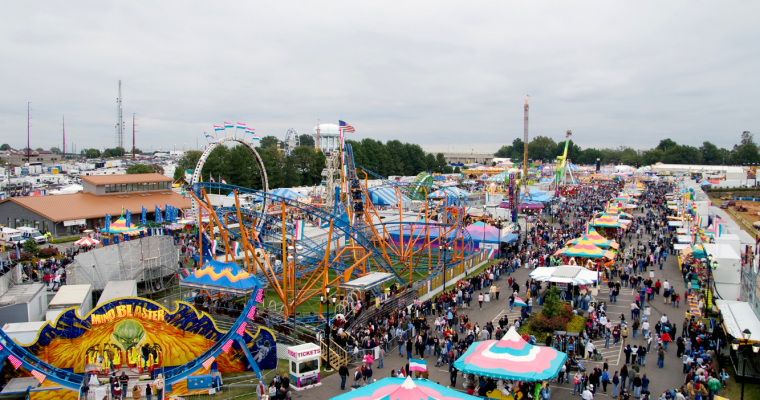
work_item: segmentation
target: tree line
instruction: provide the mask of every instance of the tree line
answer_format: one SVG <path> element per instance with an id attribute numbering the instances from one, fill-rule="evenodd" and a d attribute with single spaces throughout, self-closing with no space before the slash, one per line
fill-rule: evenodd
<path id="1" fill-rule="evenodd" d="M 573 163 L 582 165 L 593 164 L 598 158 L 602 164 L 624 164 L 638 167 L 653 164 L 660 162 L 668 164 L 738 165 L 747 165 L 760 163 L 760 152 L 752 134 L 748 130 L 741 133 L 739 144 L 734 145 L 732 149 L 720 148 L 707 140 L 698 147 L 677 143 L 670 138 L 662 139 L 656 147 L 646 150 L 637 150 L 626 146 L 598 149 L 590 147 L 583 149 L 571 140 L 568 143 L 568 157 Z M 537 136 L 528 143 L 529 159 L 550 162 L 564 153 L 565 141 L 556 142 L 551 138 L 543 136 Z M 522 162 L 524 143 L 521 138 L 517 138 L 509 145 L 503 146 L 495 153 L 495 157 L 508 158 L 516 162 Z"/>
<path id="2" fill-rule="evenodd" d="M 270 189 L 304 186 L 320 186 L 322 181 L 321 173 L 325 166 L 326 157 L 321 151 L 314 148 L 313 138 L 304 134 L 299 140 L 301 145 L 292 150 L 290 155 L 286 155 L 276 137 L 268 136 L 262 138 L 257 149 L 266 170 Z M 358 141 L 347 141 L 352 147 L 355 163 L 383 176 L 400 175 L 415 175 L 423 171 L 434 172 L 453 172 L 452 168 L 447 165 L 442 152 L 436 155 L 426 154 L 419 145 L 392 140 L 385 143 L 369 139 Z M 249 150 L 240 145 L 230 146 L 217 146 L 208 156 L 201 172 L 203 182 L 210 182 L 213 176 L 215 182 L 220 182 L 223 178 L 228 184 L 257 189 L 262 189 L 261 174 L 257 162 Z M 178 162 L 174 175 L 175 180 L 184 176 L 184 170 L 194 170 L 202 154 L 202 151 L 189 151 Z"/>

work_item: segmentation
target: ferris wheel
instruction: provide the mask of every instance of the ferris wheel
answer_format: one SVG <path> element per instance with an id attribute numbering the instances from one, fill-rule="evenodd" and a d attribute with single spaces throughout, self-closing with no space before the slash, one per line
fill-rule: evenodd
<path id="1" fill-rule="evenodd" d="M 297 131 L 293 128 L 292 128 L 287 131 L 285 141 L 285 150 L 288 156 L 291 152 L 291 151 L 300 145 L 299 135 Z"/>

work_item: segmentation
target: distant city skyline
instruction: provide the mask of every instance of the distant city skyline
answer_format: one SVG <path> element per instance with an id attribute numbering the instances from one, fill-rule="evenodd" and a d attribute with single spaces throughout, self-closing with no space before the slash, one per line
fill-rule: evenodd
<path id="1" fill-rule="evenodd" d="M 270 4 L 183 2 L 182 6 L 142 1 L 74 5 L 50 1 L 40 4 L 19 2 L 4 5 L 5 24 L 0 27 L 0 43 L 3 47 L 0 66 L 0 136 L 15 148 L 26 147 L 26 105 L 32 101 L 32 148 L 61 146 L 61 117 L 66 116 L 67 144 L 103 149 L 115 146 L 116 102 L 119 78 L 123 86 L 125 141 L 131 149 L 132 113 L 138 116 L 137 147 L 144 150 L 205 144 L 204 132 L 214 135 L 213 125 L 226 121 L 248 123 L 262 136 L 271 135 L 283 138 L 290 127 L 307 134 L 318 121 L 336 123 L 341 118 L 357 128 L 351 139 L 402 140 L 437 152 L 450 146 L 459 150 L 495 151 L 523 134 L 522 99 L 531 94 L 530 137 L 544 135 L 561 142 L 567 129 L 574 131 L 573 140 L 584 149 L 629 146 L 638 150 L 654 147 L 663 138 L 697 147 L 705 140 L 730 149 L 744 131 L 759 132 L 755 39 L 760 31 L 753 18 L 760 10 L 760 3 L 666 2 L 611 3 L 607 2 L 519 4 L 485 1 L 477 4 L 384 3 L 374 4 L 348 2 Z"/>

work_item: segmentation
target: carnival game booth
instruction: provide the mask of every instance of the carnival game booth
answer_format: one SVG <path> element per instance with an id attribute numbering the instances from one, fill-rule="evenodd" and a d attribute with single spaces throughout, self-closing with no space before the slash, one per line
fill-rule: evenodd
<path id="1" fill-rule="evenodd" d="M 357 399 L 368 400 L 457 400 L 480 400 L 480 397 L 472 396 L 440 385 L 425 379 L 400 378 L 396 377 L 388 377 L 352 391 L 331 398 L 330 400 L 353 400 Z"/>
<path id="2" fill-rule="evenodd" d="M 287 356 L 289 363 L 289 371 L 290 387 L 298 391 L 321 385 L 320 367 L 321 365 L 321 350 L 318 345 L 311 343 L 307 343 L 301 345 L 288 347 Z"/>
<path id="3" fill-rule="evenodd" d="M 471 374 L 498 379 L 526 382 L 548 381 L 555 378 L 567 358 L 567 355 L 551 347 L 533 346 L 521 337 L 512 326 L 501 340 L 491 340 L 474 342 L 463 355 L 454 362 L 454 367 L 465 374 Z M 508 398 L 500 388 L 486 394 L 490 398 L 501 399 Z M 512 390 L 513 394 L 517 387 Z"/>
<path id="4" fill-rule="evenodd" d="M 556 267 L 544 267 L 535 269 L 529 276 L 533 279 L 542 282 L 548 282 L 556 286 L 561 290 L 559 298 L 563 301 L 568 301 L 573 298 L 574 288 L 582 289 L 597 282 L 599 278 L 598 272 L 577 266 L 565 265 Z"/>
<path id="5" fill-rule="evenodd" d="M 102 236 L 102 241 L 103 245 L 115 244 L 121 241 L 126 241 L 143 236 L 147 231 L 147 229 L 129 224 L 129 226 L 126 219 L 123 216 L 112 223 L 107 224 L 106 228 L 102 229 L 100 233 L 111 237 Z"/>

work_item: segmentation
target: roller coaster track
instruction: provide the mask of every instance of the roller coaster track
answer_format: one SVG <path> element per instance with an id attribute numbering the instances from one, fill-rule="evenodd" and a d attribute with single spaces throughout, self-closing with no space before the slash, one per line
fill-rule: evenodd
<path id="1" fill-rule="evenodd" d="M 265 198 L 270 201 L 282 203 L 292 209 L 296 209 L 319 218 L 326 221 L 331 221 L 334 229 L 351 238 L 371 254 L 372 261 L 382 270 L 392 274 L 398 283 L 403 284 L 404 282 L 388 261 L 372 244 L 370 240 L 359 230 L 353 227 L 336 215 L 318 208 L 312 207 L 295 200 L 286 198 L 269 193 L 253 189 L 219 183 L 205 182 L 200 182 L 192 184 L 192 189 L 200 199 L 201 193 L 201 189 L 237 190 L 239 194 L 251 194 Z M 282 221 L 278 222 L 282 227 Z"/>

